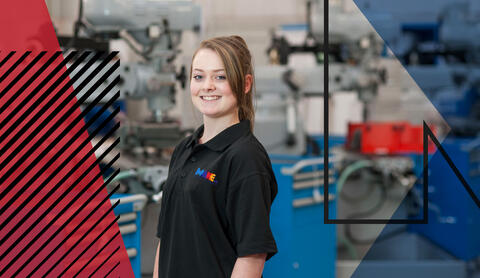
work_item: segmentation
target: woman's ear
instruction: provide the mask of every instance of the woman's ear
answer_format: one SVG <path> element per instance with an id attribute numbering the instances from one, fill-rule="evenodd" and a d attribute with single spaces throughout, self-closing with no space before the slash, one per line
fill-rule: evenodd
<path id="1" fill-rule="evenodd" d="M 253 78 L 252 74 L 247 74 L 245 77 L 245 92 L 243 93 L 247 94 L 251 89 L 253 82 Z"/>

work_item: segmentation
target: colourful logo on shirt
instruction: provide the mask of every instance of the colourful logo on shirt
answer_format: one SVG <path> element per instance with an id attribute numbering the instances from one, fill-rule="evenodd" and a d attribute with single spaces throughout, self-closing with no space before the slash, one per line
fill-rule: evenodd
<path id="1" fill-rule="evenodd" d="M 216 179 L 215 181 L 216 174 L 212 173 L 200 168 L 198 168 L 195 173 L 195 175 L 199 176 L 208 180 L 213 183 L 217 183 Z"/>

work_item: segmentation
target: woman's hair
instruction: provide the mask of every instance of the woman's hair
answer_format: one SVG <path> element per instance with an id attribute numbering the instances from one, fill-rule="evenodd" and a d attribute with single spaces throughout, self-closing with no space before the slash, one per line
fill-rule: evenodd
<path id="1" fill-rule="evenodd" d="M 202 41 L 199 47 L 195 52 L 192 58 L 192 62 L 199 50 L 204 49 L 210 49 L 216 52 L 220 57 L 224 65 L 227 79 L 232 90 L 236 98 L 238 106 L 238 112 L 239 120 L 250 120 L 250 129 L 253 131 L 255 113 L 253 105 L 253 90 L 255 81 L 251 54 L 244 39 L 239 36 L 229 36 L 227 37 L 218 37 L 212 38 Z M 247 74 L 252 74 L 252 82 L 250 90 L 245 94 L 245 78 Z M 190 69 L 190 80 L 192 76 L 192 66 Z"/>

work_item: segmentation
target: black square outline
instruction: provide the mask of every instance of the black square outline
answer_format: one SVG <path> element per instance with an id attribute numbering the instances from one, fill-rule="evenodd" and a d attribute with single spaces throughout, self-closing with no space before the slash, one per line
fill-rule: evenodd
<path id="1" fill-rule="evenodd" d="M 329 159 L 328 148 L 329 126 L 328 124 L 329 120 L 328 116 L 329 112 L 328 100 L 329 92 L 329 70 L 329 59 L 328 55 L 329 51 L 329 27 L 328 23 L 329 19 L 329 0 L 324 0 L 324 43 L 324 92 L 323 96 L 324 100 L 324 224 L 428 224 L 428 134 L 425 129 L 425 125 L 424 123 L 423 138 L 423 215 L 423 219 L 329 219 L 329 211 L 328 207 L 329 203 Z"/>

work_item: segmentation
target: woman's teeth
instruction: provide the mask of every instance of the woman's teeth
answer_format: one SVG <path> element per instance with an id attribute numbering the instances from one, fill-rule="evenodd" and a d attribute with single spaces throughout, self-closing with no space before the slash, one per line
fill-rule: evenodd
<path id="1" fill-rule="evenodd" d="M 202 96 L 201 98 L 204 100 L 210 101 L 211 100 L 216 100 L 220 98 L 219 96 Z"/>

